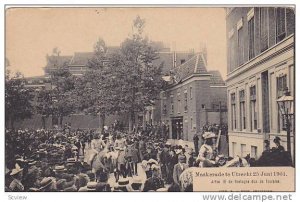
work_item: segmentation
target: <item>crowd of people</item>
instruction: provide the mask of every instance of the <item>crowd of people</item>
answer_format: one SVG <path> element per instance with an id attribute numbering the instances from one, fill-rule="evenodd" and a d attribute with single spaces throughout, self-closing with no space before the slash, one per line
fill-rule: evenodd
<path id="1" fill-rule="evenodd" d="M 203 133 L 194 135 L 194 147 L 176 144 L 169 142 L 167 138 L 149 127 L 144 130 L 136 130 L 130 133 L 105 126 L 101 132 L 96 130 L 79 130 L 72 131 L 69 127 L 62 130 L 6 130 L 5 144 L 6 148 L 5 157 L 6 174 L 5 181 L 6 191 L 19 191 L 58 192 L 63 191 L 67 192 L 88 191 L 107 192 L 112 191 L 116 192 L 123 191 L 167 191 L 171 192 L 188 191 L 193 191 L 193 184 L 192 171 L 193 167 L 248 167 L 251 163 L 251 158 L 233 157 L 228 157 L 221 152 L 220 143 L 222 136 L 225 142 L 227 127 L 214 124 L 203 126 Z M 279 149 L 284 150 L 277 137 L 276 142 Z"/>
<path id="2" fill-rule="evenodd" d="M 175 145 L 171 145 L 166 138 L 159 137 L 150 130 L 138 131 L 131 133 L 126 133 L 105 128 L 103 132 L 92 130 L 83 131 L 81 130 L 72 131 L 64 130 L 6 130 L 6 157 L 5 161 L 6 169 L 5 187 L 7 191 L 37 191 L 41 192 L 58 191 L 170 191 L 192 191 L 192 183 L 191 172 L 186 169 L 195 165 L 196 156 L 192 149 L 187 146 Z"/>

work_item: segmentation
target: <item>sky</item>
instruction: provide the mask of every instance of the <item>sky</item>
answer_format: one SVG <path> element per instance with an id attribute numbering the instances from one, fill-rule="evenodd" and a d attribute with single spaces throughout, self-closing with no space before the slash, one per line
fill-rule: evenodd
<path id="1" fill-rule="evenodd" d="M 176 51 L 185 51 L 193 49 L 198 52 L 201 43 L 206 45 L 208 53 L 208 70 L 220 70 L 224 80 L 226 77 L 226 34 L 225 12 L 224 8 L 125 8 L 104 8 L 94 7 L 92 8 L 11 8 L 6 10 L 6 57 L 9 61 L 9 69 L 14 72 L 19 71 L 26 76 L 38 76 L 44 74 L 43 68 L 46 64 L 46 54 L 51 55 L 54 47 L 58 47 L 62 55 L 71 55 L 75 52 L 93 51 L 93 46 L 99 37 L 103 38 L 108 46 L 118 46 L 132 32 L 132 23 L 137 15 L 146 20 L 144 33 L 153 41 L 161 41 L 173 48 L 176 43 Z"/>

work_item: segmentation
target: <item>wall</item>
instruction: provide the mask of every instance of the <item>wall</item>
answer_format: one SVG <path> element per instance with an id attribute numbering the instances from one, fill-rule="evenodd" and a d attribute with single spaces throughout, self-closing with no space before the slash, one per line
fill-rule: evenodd
<path id="1" fill-rule="evenodd" d="M 65 123 L 71 123 L 72 128 L 75 129 L 79 128 L 83 129 L 92 128 L 99 128 L 100 123 L 99 118 L 98 116 L 84 115 L 72 115 L 68 117 L 64 117 L 63 121 L 63 125 Z M 15 124 L 15 128 L 21 128 L 38 129 L 42 128 L 42 120 L 41 115 L 33 115 L 31 119 L 26 119 L 22 121 L 17 121 Z M 126 119 L 126 117 L 117 116 L 115 115 L 110 115 L 112 116 L 107 116 L 105 121 L 105 125 L 109 126 L 116 120 L 122 121 L 127 124 Z M 52 118 L 50 117 L 46 119 L 46 128 L 51 130 L 52 126 Z"/>

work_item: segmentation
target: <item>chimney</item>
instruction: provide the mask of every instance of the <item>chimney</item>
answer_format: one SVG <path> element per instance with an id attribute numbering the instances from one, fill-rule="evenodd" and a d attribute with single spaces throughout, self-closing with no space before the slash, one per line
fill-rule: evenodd
<path id="1" fill-rule="evenodd" d="M 176 64 L 177 60 L 176 51 L 176 43 L 174 40 L 172 43 L 173 60 L 173 67 L 174 69 L 177 65 Z"/>
<path id="2" fill-rule="evenodd" d="M 199 50 L 199 52 L 203 54 L 206 64 L 207 64 L 207 51 L 206 44 L 204 43 L 200 43 Z"/>

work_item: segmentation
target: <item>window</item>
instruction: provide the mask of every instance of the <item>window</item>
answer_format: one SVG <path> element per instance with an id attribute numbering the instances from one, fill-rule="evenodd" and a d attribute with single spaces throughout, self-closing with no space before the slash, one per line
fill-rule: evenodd
<path id="1" fill-rule="evenodd" d="M 268 49 L 268 17 L 268 8 L 260 8 L 260 44 L 261 52 L 266 51 L 264 50 Z"/>
<path id="2" fill-rule="evenodd" d="M 235 104 L 236 100 L 235 97 L 235 93 L 232 93 L 231 96 L 231 118 L 232 124 L 231 122 L 232 128 L 232 130 L 236 129 L 237 125 L 236 124 L 236 102 Z"/>
<path id="3" fill-rule="evenodd" d="M 187 96 L 188 98 L 187 92 L 188 91 L 184 92 L 184 111 L 186 112 L 188 109 L 188 103 L 187 98 L 188 100 Z"/>
<path id="4" fill-rule="evenodd" d="M 254 17 L 252 17 L 248 22 L 248 31 L 249 47 L 249 60 L 253 58 L 254 58 Z"/>
<path id="5" fill-rule="evenodd" d="M 255 146 L 251 146 L 251 158 L 257 159 L 257 147 Z"/>
<path id="6" fill-rule="evenodd" d="M 194 98 L 193 97 L 192 88 L 192 86 L 188 89 L 190 89 L 190 99 Z"/>
<path id="7" fill-rule="evenodd" d="M 193 118 L 191 116 L 190 121 L 190 128 L 193 129 Z"/>
<path id="8" fill-rule="evenodd" d="M 229 41 L 229 51 L 228 49 L 229 53 L 229 57 L 230 55 L 229 62 L 229 71 L 235 70 L 234 69 L 234 49 L 233 38 L 230 38 Z"/>
<path id="9" fill-rule="evenodd" d="M 242 130 L 246 129 L 246 119 L 245 104 L 245 91 L 243 90 L 242 89 L 239 93 L 240 109 L 240 129 Z"/>
<path id="10" fill-rule="evenodd" d="M 185 63 L 185 59 L 182 59 L 180 60 L 181 64 Z"/>
<path id="11" fill-rule="evenodd" d="M 180 93 L 177 93 L 177 112 L 180 113 L 181 109 L 181 104 Z"/>
<path id="12" fill-rule="evenodd" d="M 257 124 L 258 126 L 257 119 L 257 110 L 256 93 L 256 87 L 255 85 L 251 87 L 250 88 L 250 104 L 251 126 L 251 131 L 256 130 L 257 130 Z"/>
<path id="13" fill-rule="evenodd" d="M 171 106 L 170 104 L 171 110 L 170 111 L 172 115 L 174 112 L 174 104 L 173 95 L 171 95 L 170 98 Z"/>
<path id="14" fill-rule="evenodd" d="M 276 8 L 276 41 L 279 42 L 285 38 L 286 36 L 286 12 L 285 8 Z"/>
<path id="15" fill-rule="evenodd" d="M 163 107 L 163 115 L 166 115 L 167 113 L 167 106 L 164 102 Z"/>
<path id="16" fill-rule="evenodd" d="M 247 156 L 246 145 L 247 144 L 241 144 L 241 157 L 246 157 Z"/>
<path id="17" fill-rule="evenodd" d="M 284 92 L 287 87 L 287 75 L 285 74 L 286 75 L 281 75 L 278 77 L 277 78 L 277 98 L 279 98 L 284 95 Z M 282 115 L 278 114 L 279 120 L 280 129 L 282 130 L 286 130 L 286 123 L 285 125 L 286 121 L 285 116 L 280 116 Z"/>
<path id="18" fill-rule="evenodd" d="M 279 98 L 284 95 L 284 92 L 287 87 L 287 75 L 285 74 L 286 75 L 282 75 L 278 77 L 277 78 L 277 98 Z"/>
<path id="19" fill-rule="evenodd" d="M 233 159 L 237 154 L 236 153 L 236 147 L 237 143 L 236 142 L 232 142 L 232 155 Z"/>
<path id="20" fill-rule="evenodd" d="M 243 41 L 242 30 L 243 32 L 242 25 L 242 21 L 243 23 L 242 18 L 238 23 L 237 31 L 238 29 L 237 33 L 238 41 L 237 39 L 238 47 L 238 65 L 241 65 L 243 62 Z"/>

